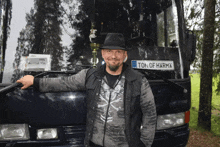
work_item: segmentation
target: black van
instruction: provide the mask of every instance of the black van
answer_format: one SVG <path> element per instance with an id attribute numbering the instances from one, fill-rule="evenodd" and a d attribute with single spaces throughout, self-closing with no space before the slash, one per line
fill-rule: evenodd
<path id="1" fill-rule="evenodd" d="M 26 90 L 21 90 L 18 84 L 11 84 L 24 75 L 30 74 L 44 78 L 66 76 L 74 74 L 85 68 L 98 66 L 103 64 L 103 60 L 98 49 L 106 34 L 110 32 L 118 32 L 123 33 L 127 41 L 128 55 L 127 63 L 133 68 L 143 73 L 149 81 L 151 87 L 155 98 L 157 113 L 157 124 L 155 137 L 152 147 L 186 147 L 189 136 L 189 124 L 191 100 L 191 83 L 189 74 L 190 64 L 194 59 L 195 55 L 195 37 L 193 33 L 187 32 L 184 20 L 183 0 L 84 0 L 78 1 L 70 0 L 64 2 L 68 3 L 67 7 L 58 7 L 63 9 L 77 6 L 77 14 L 72 24 L 75 35 L 73 38 L 73 42 L 70 47 L 75 48 L 74 52 L 65 51 L 69 58 L 66 62 L 71 63 L 63 68 L 55 68 L 59 65 L 54 58 L 54 51 L 42 51 L 40 47 L 37 50 L 33 44 L 28 44 L 28 38 L 18 40 L 18 46 L 16 52 L 13 68 L 8 69 L 5 67 L 2 83 L 0 85 L 1 96 L 0 101 L 0 147 L 8 146 L 25 147 L 29 147 L 33 146 L 40 147 L 83 147 L 84 139 L 86 115 L 85 98 L 86 100 L 86 91 L 52 93 L 42 93 L 31 87 Z M 37 35 L 31 35 L 31 25 L 27 24 L 24 31 L 35 39 Z M 31 10 L 31 14 L 37 14 L 36 10 Z M 45 18 L 44 22 L 53 23 Z M 38 4 L 39 9 L 45 6 Z M 9 60 L 6 55 L 6 65 Z M 33 15 L 33 18 L 37 19 L 37 15 Z M 40 2 L 36 0 L 35 3 Z"/>

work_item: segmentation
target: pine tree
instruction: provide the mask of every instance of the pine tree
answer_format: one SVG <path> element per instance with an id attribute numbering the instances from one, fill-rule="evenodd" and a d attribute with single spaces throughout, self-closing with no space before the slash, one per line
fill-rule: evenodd
<path id="1" fill-rule="evenodd" d="M 215 10 L 216 0 L 205 0 L 205 4 L 204 27 L 203 37 L 204 37 L 203 41 L 202 54 L 202 64 L 201 73 L 200 92 L 199 115 L 198 116 L 198 126 L 203 128 L 206 130 L 210 131 L 211 129 L 211 109 L 212 103 L 211 105 L 212 99 L 212 85 L 213 65 L 213 50 L 214 44 L 215 24 Z"/>
<path id="2" fill-rule="evenodd" d="M 15 82 L 17 80 L 22 76 L 23 72 L 21 69 L 23 67 L 20 67 L 20 61 L 22 56 L 28 56 L 29 52 L 32 50 L 34 39 L 33 31 L 34 27 L 33 25 L 34 23 L 34 11 L 35 10 L 31 9 L 30 13 L 26 14 L 26 19 L 27 23 L 24 29 L 21 30 L 20 35 L 17 41 L 17 45 L 18 44 L 16 48 L 15 58 L 13 64 L 14 71 L 11 80 L 11 82 Z"/>
<path id="3" fill-rule="evenodd" d="M 2 82 L 3 73 L 5 64 L 5 55 L 7 46 L 7 42 L 8 36 L 10 32 L 10 24 L 12 16 L 12 4 L 11 0 L 2 0 L 1 3 L 1 4 L 3 8 L 4 11 L 5 9 L 5 13 L 3 15 L 3 28 L 2 26 L 3 31 L 2 31 L 3 33 L 1 38 L 2 42 L 1 49 L 2 52 L 1 53 L 2 58 L 1 63 L 1 68 L 0 83 Z"/>
<path id="4" fill-rule="evenodd" d="M 52 70 L 60 70 L 61 68 L 60 60 L 62 60 L 62 56 L 63 50 L 61 43 L 61 38 L 62 32 L 60 27 L 61 21 L 60 16 L 61 18 L 61 13 L 59 7 L 62 1 L 58 0 L 35 0 L 35 10 L 36 8 L 34 27 L 34 37 L 33 48 L 30 53 L 41 54 L 49 54 L 52 56 L 51 69 Z"/>

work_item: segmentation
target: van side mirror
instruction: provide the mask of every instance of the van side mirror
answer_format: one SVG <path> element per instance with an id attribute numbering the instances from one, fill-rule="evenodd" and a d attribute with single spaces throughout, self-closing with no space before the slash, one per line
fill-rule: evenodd
<path id="1" fill-rule="evenodd" d="M 187 52 L 186 56 L 187 60 L 191 63 L 194 61 L 196 52 L 196 36 L 193 31 L 187 31 L 186 34 L 186 43 L 187 49 L 186 54 Z"/>

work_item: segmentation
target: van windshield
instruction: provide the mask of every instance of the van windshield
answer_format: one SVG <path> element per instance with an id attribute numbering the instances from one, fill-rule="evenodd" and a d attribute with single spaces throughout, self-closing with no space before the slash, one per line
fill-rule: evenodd
<path id="1" fill-rule="evenodd" d="M 78 0 L 51 0 L 18 0 L 11 0 L 11 7 L 8 13 L 8 29 L 7 44 L 6 48 L 1 47 L 2 51 L 5 50 L 5 66 L 1 64 L 3 73 L 1 73 L 2 77 L 1 82 L 4 83 L 8 83 L 15 82 L 22 75 L 24 70 L 42 71 L 53 70 L 58 71 L 67 70 L 75 60 L 69 62 L 70 55 L 77 54 L 80 52 L 80 46 L 77 50 L 73 49 L 74 47 L 74 39 L 80 35 L 75 28 L 76 19 L 73 20 L 79 12 L 79 5 Z M 2 7 L 2 11 L 1 18 L 6 15 L 6 9 Z M 1 20 L 1 28 L 5 27 L 2 18 Z M 4 34 L 2 34 L 2 38 Z"/>
<path id="2" fill-rule="evenodd" d="M 169 66 L 172 70 L 173 75 L 167 77 L 177 78 L 181 78 L 181 58 L 178 46 L 179 37 L 178 39 L 177 11 L 174 0 L 167 0 L 166 3 L 161 3 L 151 0 L 87 0 L 15 0 L 11 0 L 12 4 L 7 14 L 8 18 L 7 23 L 3 23 L 3 19 L 1 19 L 1 28 L 9 26 L 6 33 L 2 29 L 2 41 L 4 41 L 5 33 L 7 36 L 6 46 L 2 46 L 1 51 L 1 74 L 0 83 L 9 83 L 14 82 L 22 76 L 25 71 L 64 71 L 77 69 L 79 67 L 88 67 L 93 65 L 91 42 L 94 37 L 96 43 L 101 44 L 105 35 L 109 32 L 116 32 L 123 33 L 127 42 L 133 44 L 127 48 L 130 48 L 130 56 L 127 62 L 130 66 L 134 64 L 133 60 L 155 60 L 154 64 L 160 67 Z M 104 62 L 98 50 L 96 63 L 99 65 Z M 6 15 L 6 9 L 2 7 L 2 11 L 1 18 Z M 150 62 L 142 63 L 136 65 L 144 65 Z M 160 71 L 168 71 L 161 68 Z M 21 3 L 26 5 L 20 5 Z M 160 61 L 161 59 L 164 63 Z"/>

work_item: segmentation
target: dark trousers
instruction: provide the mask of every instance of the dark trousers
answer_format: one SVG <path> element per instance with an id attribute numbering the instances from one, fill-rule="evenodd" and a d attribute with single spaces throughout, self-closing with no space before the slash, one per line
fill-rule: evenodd
<path id="1" fill-rule="evenodd" d="M 104 146 L 97 145 L 90 141 L 90 147 L 102 147 Z"/>

